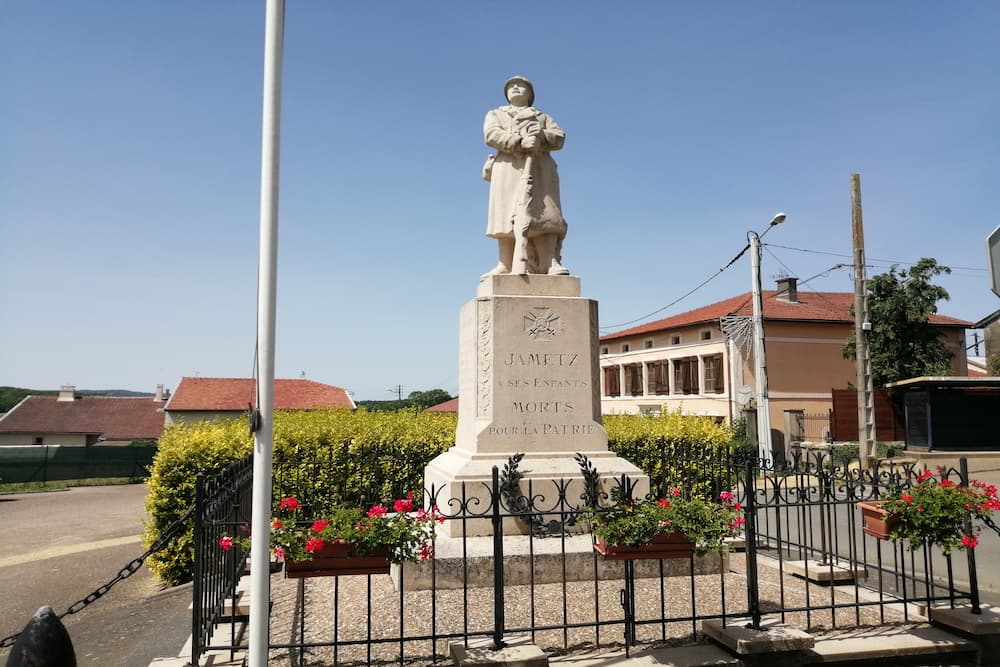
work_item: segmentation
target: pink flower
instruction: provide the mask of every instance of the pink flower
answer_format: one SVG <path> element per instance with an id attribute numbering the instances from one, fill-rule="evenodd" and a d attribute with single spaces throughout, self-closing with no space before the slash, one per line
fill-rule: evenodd
<path id="1" fill-rule="evenodd" d="M 667 508 L 670 506 L 670 502 L 662 498 L 657 500 L 657 503 L 660 507 Z"/>
<path id="2" fill-rule="evenodd" d="M 289 496 L 282 499 L 279 504 L 279 510 L 289 510 L 293 511 L 299 509 L 300 504 L 297 498 Z"/>
<path id="3" fill-rule="evenodd" d="M 312 531 L 316 533 L 321 533 L 329 526 L 329 521 L 325 519 L 315 520 L 312 526 Z"/>
<path id="4" fill-rule="evenodd" d="M 414 504 L 411 498 L 405 499 L 399 499 L 395 501 L 393 507 L 393 511 L 399 513 L 408 513 L 413 511 Z"/>
<path id="5" fill-rule="evenodd" d="M 719 495 L 720 500 L 729 501 L 733 500 L 733 494 L 729 491 L 722 491 Z"/>
<path id="6" fill-rule="evenodd" d="M 681 491 L 678 487 L 674 487 L 669 489 L 669 493 L 673 496 L 675 497 L 679 497 L 681 495 Z"/>
<path id="7" fill-rule="evenodd" d="M 967 535 L 963 537 L 961 543 L 962 547 L 972 549 L 978 546 L 978 539 L 972 536 Z"/>
<path id="8" fill-rule="evenodd" d="M 743 517 L 742 516 L 734 518 L 733 523 L 734 526 L 740 526 L 745 525 L 746 521 L 747 520 Z"/>
<path id="9" fill-rule="evenodd" d="M 219 541 L 219 547 L 225 551 L 230 551 L 233 546 L 233 538 L 229 536 L 222 536 Z"/>
<path id="10" fill-rule="evenodd" d="M 420 560 L 428 560 L 433 559 L 434 555 L 434 547 L 432 542 L 426 541 L 421 544 L 419 548 L 419 556 Z"/>
<path id="11" fill-rule="evenodd" d="M 923 513 L 924 511 L 924 510 L 923 506 L 918 506 L 918 512 Z"/>
<path id="12" fill-rule="evenodd" d="M 279 559 L 284 559 L 285 553 L 283 547 L 274 547 L 273 550 L 274 556 Z"/>
<path id="13" fill-rule="evenodd" d="M 369 518 L 379 517 L 383 517 L 387 514 L 387 510 L 384 506 L 380 505 L 373 505 L 369 510 L 367 514 Z"/>
<path id="14" fill-rule="evenodd" d="M 733 509 L 738 511 L 742 511 L 743 507 L 741 503 L 739 502 L 735 502 L 731 504 Z"/>
<path id="15" fill-rule="evenodd" d="M 321 537 L 317 537 L 306 540 L 305 545 L 305 550 L 310 553 L 315 553 L 321 550 L 325 543 Z"/>

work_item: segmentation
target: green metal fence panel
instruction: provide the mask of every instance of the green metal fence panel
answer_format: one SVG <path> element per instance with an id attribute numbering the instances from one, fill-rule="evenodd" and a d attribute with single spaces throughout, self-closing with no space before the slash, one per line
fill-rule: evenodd
<path id="1" fill-rule="evenodd" d="M 5 483 L 24 482 L 43 482 L 74 479 L 114 478 L 142 479 L 146 477 L 156 451 L 156 446 L 8 446 L 0 447 L 0 477 Z"/>

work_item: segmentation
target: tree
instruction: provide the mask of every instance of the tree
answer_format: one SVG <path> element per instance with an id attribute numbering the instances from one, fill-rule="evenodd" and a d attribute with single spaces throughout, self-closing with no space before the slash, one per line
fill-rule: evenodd
<path id="1" fill-rule="evenodd" d="M 1000 353 L 999 353 L 992 356 L 989 363 L 988 371 L 990 375 L 996 376 L 1000 376 Z"/>
<path id="2" fill-rule="evenodd" d="M 410 393 L 407 400 L 414 405 L 425 408 L 440 404 L 453 398 L 448 392 L 442 389 L 434 389 L 425 391 L 415 391 Z"/>
<path id="3" fill-rule="evenodd" d="M 908 270 L 900 270 L 895 264 L 888 272 L 875 276 L 867 282 L 867 296 L 871 329 L 868 340 L 874 386 L 880 387 L 889 382 L 926 375 L 948 375 L 951 371 L 951 356 L 940 337 L 940 332 L 928 321 L 931 315 L 937 313 L 937 301 L 950 299 L 945 289 L 930 282 L 934 276 L 951 273 L 950 267 L 939 265 L 934 258 L 923 258 Z M 856 343 L 853 333 L 845 343 L 843 353 L 845 358 L 856 359 Z"/>

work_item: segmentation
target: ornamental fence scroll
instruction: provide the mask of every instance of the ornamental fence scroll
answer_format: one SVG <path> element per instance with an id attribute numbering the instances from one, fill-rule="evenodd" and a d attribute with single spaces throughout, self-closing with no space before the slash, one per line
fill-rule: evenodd
<path id="1" fill-rule="evenodd" d="M 711 619 L 760 627 L 761 618 L 774 617 L 805 630 L 820 626 L 836 628 L 911 620 L 911 603 L 930 605 L 978 602 L 974 558 L 946 557 L 926 547 L 911 552 L 902 545 L 865 536 L 856 501 L 880 498 L 891 489 L 915 484 L 921 472 L 910 464 L 887 464 L 867 471 L 835 463 L 821 453 L 800 454 L 777 466 L 750 459 L 680 459 L 674 452 L 661 456 L 692 472 L 706 494 L 729 490 L 746 511 L 745 538 L 715 563 L 696 557 L 675 561 L 606 562 L 592 550 L 592 539 L 579 517 L 600 484 L 586 469 L 578 480 L 540 480 L 519 476 L 522 459 L 513 460 L 493 480 L 464 487 L 456 498 L 440 498 L 436 489 L 424 489 L 425 505 L 437 504 L 448 522 L 461 522 L 460 538 L 436 538 L 434 560 L 393 566 L 392 574 L 296 579 L 272 578 L 271 655 L 287 655 L 290 664 L 366 664 L 442 658 L 451 643 L 489 637 L 496 645 L 512 634 L 525 634 L 544 649 L 561 653 L 581 647 L 631 647 L 639 643 L 690 642 L 698 636 L 699 622 Z M 249 494 L 249 475 L 233 474 L 200 497 L 198 575 L 206 586 L 230 595 L 242 570 L 244 556 L 209 554 L 214 540 L 229 528 L 249 521 L 249 514 L 236 509 Z M 195 652 L 240 646 L 236 642 L 223 646 L 208 645 L 211 627 L 222 618 L 222 605 L 203 596 L 194 599 L 203 639 L 196 643 Z M 274 483 L 280 493 L 308 495 L 309 473 L 298 490 L 289 475 Z M 656 496 L 677 483 L 665 475 L 650 480 Z M 467 528 L 487 522 L 494 535 L 477 537 Z M 832 585 L 844 571 L 854 573 L 848 582 Z M 942 474 L 964 482 L 962 471 L 950 470 Z M 296 470 L 316 470 L 303 460 Z"/>

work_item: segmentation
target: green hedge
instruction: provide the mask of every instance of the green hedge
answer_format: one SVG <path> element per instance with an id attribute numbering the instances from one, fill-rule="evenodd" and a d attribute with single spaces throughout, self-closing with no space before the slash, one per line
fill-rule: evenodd
<path id="1" fill-rule="evenodd" d="M 420 491 L 424 468 L 430 460 L 453 445 L 457 418 L 453 413 L 421 412 L 377 412 L 334 410 L 275 414 L 273 498 L 295 495 L 318 514 L 338 499 L 366 502 L 400 497 L 406 490 Z M 160 440 L 159 451 L 153 463 L 146 506 L 149 516 L 144 538 L 149 545 L 194 502 L 195 476 L 200 472 L 210 477 L 253 451 L 245 418 L 223 422 L 202 422 L 168 427 Z M 663 478 L 664 483 L 704 492 L 712 475 L 703 461 L 729 451 L 733 432 L 709 418 L 670 413 L 659 416 L 604 416 L 611 449 L 636 464 L 654 479 Z M 174 583 L 190 580 L 193 564 L 192 534 L 189 530 L 148 561 L 151 570 L 162 580 Z M 700 459 L 701 464 L 681 462 L 686 455 Z"/>
<path id="2" fill-rule="evenodd" d="M 738 445 L 734 438 L 733 430 L 709 417 L 687 415 L 677 412 L 664 412 L 659 415 L 605 415 L 604 421 L 609 437 L 609 448 L 641 469 L 650 477 L 652 492 L 663 496 L 668 488 L 676 486 L 695 493 L 708 493 L 717 490 L 720 470 L 730 459 Z"/>
<path id="3" fill-rule="evenodd" d="M 339 496 L 389 498 L 397 488 L 420 489 L 424 467 L 428 461 L 454 444 L 456 414 L 406 411 L 396 413 L 337 410 L 303 412 L 280 412 L 275 415 L 274 442 L 275 473 L 280 482 L 274 485 L 274 498 L 292 494 L 315 500 L 312 510 L 322 511 L 323 503 Z M 212 476 L 253 452 L 246 418 L 219 422 L 202 422 L 168 427 L 160 440 L 159 451 L 153 462 L 146 507 L 149 517 L 143 538 L 148 546 L 194 503 L 196 474 Z M 178 583 L 190 580 L 193 566 L 193 535 L 190 529 L 148 560 L 149 568 L 163 581 Z"/>

